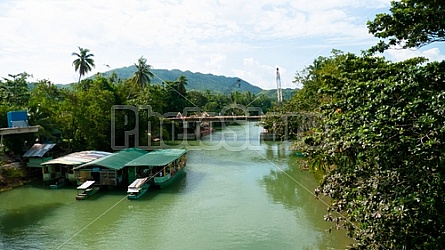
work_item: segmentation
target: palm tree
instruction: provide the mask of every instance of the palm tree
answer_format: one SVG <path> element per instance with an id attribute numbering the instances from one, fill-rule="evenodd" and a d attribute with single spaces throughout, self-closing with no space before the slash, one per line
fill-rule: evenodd
<path id="1" fill-rule="evenodd" d="M 187 85 L 188 79 L 187 80 L 186 76 L 179 76 L 175 81 L 175 85 L 176 90 L 179 94 L 184 95 L 186 94 L 186 90 L 185 85 Z"/>
<path id="2" fill-rule="evenodd" d="M 72 55 L 77 57 L 78 58 L 74 60 L 72 64 L 74 65 L 75 69 L 75 71 L 79 71 L 79 83 L 80 81 L 82 76 L 83 76 L 87 73 L 92 70 L 92 67 L 95 67 L 94 61 L 91 57 L 95 56 L 94 55 L 90 53 L 89 54 L 90 50 L 79 47 L 79 53 L 73 52 Z"/>
<path id="3" fill-rule="evenodd" d="M 147 64 L 147 59 L 143 58 L 143 56 L 141 56 L 138 60 L 138 64 L 135 64 L 137 70 L 136 71 L 133 76 L 131 80 L 134 85 L 137 85 L 142 87 L 143 88 L 151 82 L 151 78 L 154 78 L 154 74 L 151 72 L 152 66 Z"/>

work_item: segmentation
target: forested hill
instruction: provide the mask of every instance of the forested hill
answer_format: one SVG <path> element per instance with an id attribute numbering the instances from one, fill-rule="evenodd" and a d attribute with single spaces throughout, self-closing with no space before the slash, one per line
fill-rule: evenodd
<path id="1" fill-rule="evenodd" d="M 223 93 L 237 90 L 238 91 L 248 91 L 254 94 L 261 93 L 262 89 L 247 82 L 241 79 L 239 85 L 237 82 L 238 78 L 234 77 L 218 76 L 211 74 L 205 74 L 197 72 L 185 71 L 178 70 L 152 69 L 152 73 L 156 76 L 152 79 L 152 83 L 160 83 L 164 81 L 172 81 L 181 76 L 185 76 L 188 81 L 187 90 L 193 90 L 204 91 L 206 90 L 215 91 Z M 136 70 L 136 66 L 125 67 L 111 70 L 103 73 L 106 75 L 111 75 L 114 71 L 120 79 L 126 79 L 131 77 Z"/>

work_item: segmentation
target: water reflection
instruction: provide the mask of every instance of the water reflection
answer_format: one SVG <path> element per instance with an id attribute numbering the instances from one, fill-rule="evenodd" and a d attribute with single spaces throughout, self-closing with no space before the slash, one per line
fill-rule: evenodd
<path id="1" fill-rule="evenodd" d="M 306 171 L 299 169 L 303 159 L 292 155 L 294 153 L 287 148 L 289 147 L 276 146 L 275 148 L 267 147 L 272 150 L 264 151 L 268 159 L 274 167 L 270 170 L 269 174 L 264 176 L 260 182 L 264 187 L 268 195 L 273 202 L 282 205 L 287 209 L 293 212 L 296 220 L 317 232 L 320 239 L 317 247 L 309 247 L 306 249 L 342 249 L 348 243 L 353 242 L 347 238 L 345 230 L 335 230 L 331 233 L 327 233 L 333 225 L 323 220 L 324 213 L 327 213 L 327 206 L 326 201 L 316 199 L 313 193 L 314 188 L 318 185 L 317 182 L 311 174 Z M 281 161 L 284 157 L 286 160 L 284 163 Z"/>
<path id="2" fill-rule="evenodd" d="M 23 230 L 27 230 L 27 226 L 32 225 L 38 224 L 44 218 L 51 215 L 51 213 L 63 205 L 62 203 L 53 202 L 55 203 L 50 203 L 30 205 L 23 207 L 19 207 L 14 209 L 10 209 L 3 211 L 0 215 L 0 234 L 6 234 L 13 235 Z"/>
<path id="3" fill-rule="evenodd" d="M 264 177 L 262 181 L 265 187 L 267 192 L 272 198 L 275 203 L 280 203 L 284 205 L 287 209 L 293 209 L 299 207 L 301 199 L 298 194 L 297 184 L 292 180 L 284 172 L 271 170 L 269 175 Z"/>

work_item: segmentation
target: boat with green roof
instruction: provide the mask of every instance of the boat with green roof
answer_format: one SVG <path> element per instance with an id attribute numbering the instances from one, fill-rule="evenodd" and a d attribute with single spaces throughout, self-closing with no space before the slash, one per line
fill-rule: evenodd
<path id="1" fill-rule="evenodd" d="M 128 169 L 129 182 L 133 183 L 136 180 L 142 178 L 148 178 L 147 183 L 151 186 L 156 186 L 160 188 L 163 188 L 178 180 L 185 174 L 186 164 L 186 159 L 187 149 L 162 149 L 160 150 L 155 150 L 133 160 L 125 165 Z"/>
<path id="2" fill-rule="evenodd" d="M 94 182 L 94 187 L 97 187 L 105 189 L 114 189 L 119 187 L 128 185 L 127 178 L 127 171 L 125 164 L 147 153 L 147 151 L 135 148 L 129 148 L 115 152 L 109 155 L 81 165 L 73 169 L 75 177 L 79 185 L 82 185 L 77 189 L 82 191 L 81 187 L 85 189 L 85 192 L 79 191 L 81 194 L 85 194 L 85 196 L 91 196 L 98 190 L 94 189 L 84 188 L 84 184 Z M 78 194 L 79 199 L 84 197 Z"/>

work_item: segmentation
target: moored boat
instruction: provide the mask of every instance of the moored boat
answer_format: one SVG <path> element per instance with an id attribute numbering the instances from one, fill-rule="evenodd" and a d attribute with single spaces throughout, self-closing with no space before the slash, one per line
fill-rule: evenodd
<path id="1" fill-rule="evenodd" d="M 73 171 L 74 168 L 78 166 L 109 155 L 112 153 L 101 151 L 82 151 L 73 153 L 57 158 L 47 161 L 41 164 L 43 176 L 43 181 L 47 184 L 53 189 L 63 186 L 66 182 L 70 182 L 75 183 L 76 181 Z M 63 180 L 63 183 L 60 181 Z"/>
<path id="2" fill-rule="evenodd" d="M 127 194 L 128 194 L 127 198 L 131 200 L 135 200 L 140 198 L 143 194 L 147 192 L 147 191 L 150 186 L 149 182 L 148 184 L 149 177 L 144 177 L 146 178 L 141 178 L 137 179 L 131 184 L 128 187 Z"/>
<path id="3" fill-rule="evenodd" d="M 100 188 L 100 186 L 95 186 L 95 181 L 85 181 L 81 186 L 77 187 L 78 193 L 76 197 L 77 200 L 81 200 L 86 199 L 91 196 L 98 192 Z"/>
<path id="4" fill-rule="evenodd" d="M 67 182 L 66 178 L 62 177 L 58 179 L 56 179 L 53 183 L 48 186 L 52 189 L 57 189 L 63 187 Z"/>
<path id="5" fill-rule="evenodd" d="M 173 174 L 172 173 L 168 173 L 164 176 L 162 176 L 154 177 L 153 183 L 154 186 L 158 186 L 161 188 L 163 188 L 178 180 L 182 176 L 186 173 L 185 172 L 186 165 L 185 165 L 182 167 Z"/>
<path id="6" fill-rule="evenodd" d="M 306 157 L 306 155 L 302 152 L 297 151 L 296 153 L 295 151 L 295 156 L 300 157 Z"/>
<path id="7" fill-rule="evenodd" d="M 187 149 L 163 149 L 161 150 L 155 150 L 148 153 L 126 164 L 128 168 L 129 173 L 137 173 L 138 178 L 149 177 L 148 184 L 162 188 L 163 188 L 178 180 L 182 176 L 185 174 L 186 162 L 186 157 Z"/>

